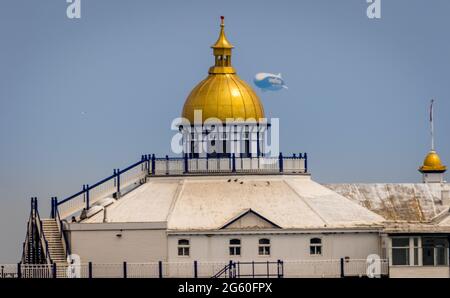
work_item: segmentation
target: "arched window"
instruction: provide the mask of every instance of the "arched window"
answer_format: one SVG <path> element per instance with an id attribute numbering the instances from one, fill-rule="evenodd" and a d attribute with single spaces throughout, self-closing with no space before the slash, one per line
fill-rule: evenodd
<path id="1" fill-rule="evenodd" d="M 322 255 L 322 239 L 318 238 L 311 238 L 310 241 L 310 255 Z"/>
<path id="2" fill-rule="evenodd" d="M 239 239 L 231 239 L 229 242 L 229 252 L 230 256 L 240 256 L 241 254 L 241 240 Z"/>
<path id="3" fill-rule="evenodd" d="M 178 256 L 189 256 L 190 252 L 190 241 L 186 239 L 179 239 L 178 242 Z"/>
<path id="4" fill-rule="evenodd" d="M 270 255 L 270 239 L 264 238 L 260 239 L 259 240 L 258 253 L 263 256 L 266 255 Z"/>

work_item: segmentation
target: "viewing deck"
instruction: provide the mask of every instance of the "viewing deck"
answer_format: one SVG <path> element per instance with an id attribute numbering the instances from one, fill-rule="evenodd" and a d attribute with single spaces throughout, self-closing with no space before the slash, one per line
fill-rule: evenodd
<path id="1" fill-rule="evenodd" d="M 290 156 L 284 156 L 280 153 L 278 157 L 236 157 L 234 154 L 229 157 L 221 158 L 202 157 L 190 158 L 187 154 L 183 157 L 168 157 L 158 158 L 153 155 L 142 155 L 141 160 L 129 166 L 122 170 L 118 169 L 114 169 L 112 175 L 92 185 L 83 185 L 82 190 L 60 201 L 54 196 L 51 201 L 51 217 L 54 218 L 58 215 L 64 219 L 80 212 L 84 209 L 88 211 L 92 206 L 99 205 L 101 199 L 110 198 L 117 199 L 123 194 L 132 190 L 153 177 L 175 176 L 186 175 L 213 175 L 262 174 L 260 175 L 268 174 L 272 175 L 277 174 L 307 174 L 307 153 L 294 154 Z"/>

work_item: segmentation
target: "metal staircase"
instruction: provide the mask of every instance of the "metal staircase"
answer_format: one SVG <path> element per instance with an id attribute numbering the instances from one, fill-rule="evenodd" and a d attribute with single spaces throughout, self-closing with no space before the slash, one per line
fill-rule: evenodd
<path id="1" fill-rule="evenodd" d="M 249 262 L 231 261 L 225 266 L 215 274 L 211 278 L 277 278 L 282 278 L 284 275 L 284 263 L 281 259 L 276 261 L 253 261 Z"/>
<path id="2" fill-rule="evenodd" d="M 23 247 L 23 251 L 21 263 L 24 264 L 67 264 L 67 260 L 68 251 L 62 228 L 62 225 L 58 214 L 49 219 L 41 219 L 38 211 L 37 198 L 31 198 L 31 211 L 27 226 L 27 233 Z"/>
<path id="3" fill-rule="evenodd" d="M 64 246 L 61 232 L 59 230 L 58 225 L 56 219 L 42 219 L 42 230 L 48 243 L 48 252 L 53 263 L 67 263 L 66 258 L 67 258 Z"/>

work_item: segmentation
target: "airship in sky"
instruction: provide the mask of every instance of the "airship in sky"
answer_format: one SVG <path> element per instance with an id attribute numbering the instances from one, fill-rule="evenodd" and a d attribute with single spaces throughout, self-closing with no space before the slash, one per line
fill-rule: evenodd
<path id="1" fill-rule="evenodd" d="M 288 89 L 288 88 L 285 84 L 283 78 L 282 80 L 281 74 L 262 73 L 258 73 L 257 75 L 256 73 L 254 80 L 254 84 L 263 91 L 272 90 L 270 91 L 275 91 L 285 88 L 283 89 Z"/>

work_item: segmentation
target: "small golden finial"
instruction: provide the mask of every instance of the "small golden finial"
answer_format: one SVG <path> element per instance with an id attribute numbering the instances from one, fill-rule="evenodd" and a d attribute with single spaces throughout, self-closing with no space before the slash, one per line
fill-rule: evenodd
<path id="1" fill-rule="evenodd" d="M 220 26 L 220 31 L 218 40 L 216 42 L 212 47 L 212 48 L 221 49 L 231 49 L 233 48 L 232 44 L 228 41 L 225 35 L 224 26 L 224 16 L 222 16 L 220 17 L 221 21 Z"/>

